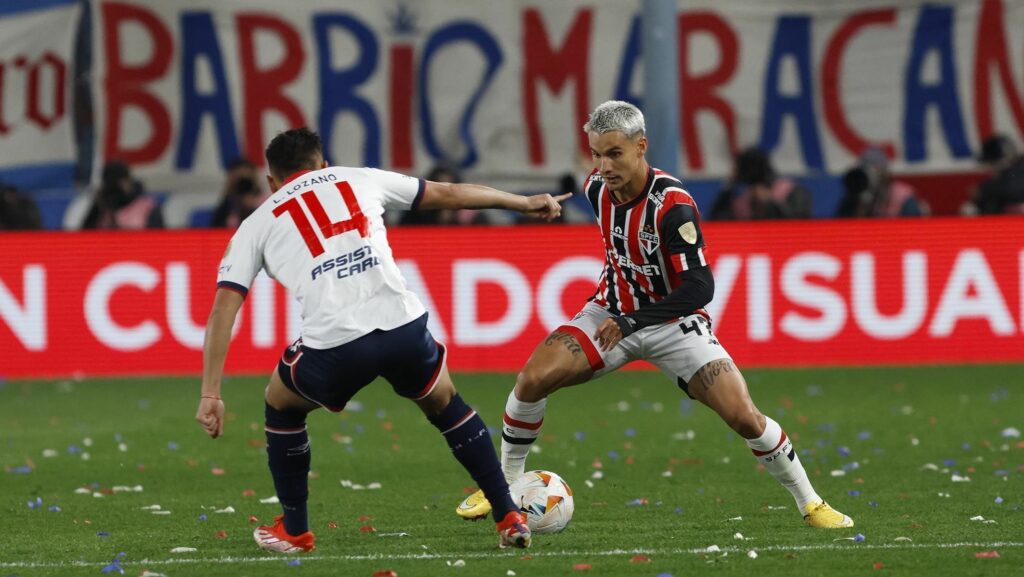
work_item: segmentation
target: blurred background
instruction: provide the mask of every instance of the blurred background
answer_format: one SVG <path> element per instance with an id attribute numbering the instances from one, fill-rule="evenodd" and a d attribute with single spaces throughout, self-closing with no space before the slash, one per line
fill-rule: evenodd
<path id="1" fill-rule="evenodd" d="M 1024 156 L 1024 3 L 1008 0 L 885 1 L 733 0 L 619 1 L 293 0 L 286 5 L 271 0 L 7 0 L 0 5 L 0 343 L 8 375 L 195 372 L 218 258 L 231 230 L 268 196 L 263 148 L 278 131 L 305 124 L 321 133 L 331 163 L 378 167 L 436 180 L 479 182 L 521 194 L 579 190 L 591 164 L 582 125 L 593 107 L 610 98 L 632 101 L 646 112 L 651 164 L 678 176 L 700 206 L 718 285 L 714 306 L 719 332 L 738 359 L 759 365 L 866 363 L 882 349 L 885 362 L 1006 361 L 1024 357 Z M 592 290 L 603 256 L 589 204 L 577 194 L 556 226 L 527 226 L 500 210 L 385 215 L 406 278 L 432 309 L 432 330 L 452 344 L 455 368 L 515 370 L 538 337 L 576 311 Z M 252 298 L 234 371 L 261 371 L 299 327 L 294 311 L 268 278 Z"/>

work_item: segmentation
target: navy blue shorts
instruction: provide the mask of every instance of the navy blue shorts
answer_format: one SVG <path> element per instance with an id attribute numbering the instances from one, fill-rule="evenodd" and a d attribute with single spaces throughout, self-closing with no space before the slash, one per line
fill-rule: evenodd
<path id="1" fill-rule="evenodd" d="M 415 320 L 390 331 L 376 330 L 355 340 L 330 349 L 320 350 L 304 346 L 300 339 L 286 349 L 278 365 L 278 372 L 287 388 L 304 398 L 334 412 L 340 412 L 357 392 L 380 376 L 385 378 L 399 395 L 416 401 L 430 394 L 438 379 L 445 359 L 445 347 L 434 340 L 427 327 L 427 313 Z"/>

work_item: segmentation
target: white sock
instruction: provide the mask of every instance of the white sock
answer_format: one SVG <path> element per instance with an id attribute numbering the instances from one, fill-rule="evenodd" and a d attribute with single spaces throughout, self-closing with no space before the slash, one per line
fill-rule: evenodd
<path id="1" fill-rule="evenodd" d="M 511 484 L 525 472 L 525 462 L 531 446 L 538 436 L 543 420 L 547 398 L 534 402 L 524 402 L 517 399 L 513 390 L 508 397 L 503 418 L 501 450 L 501 465 L 507 482 Z"/>
<path id="2" fill-rule="evenodd" d="M 761 436 L 755 439 L 747 439 L 746 443 L 752 450 L 759 462 L 763 464 L 770 474 L 792 494 L 802 515 L 807 504 L 821 500 L 812 486 L 790 440 L 777 422 L 766 416 L 766 427 Z"/>

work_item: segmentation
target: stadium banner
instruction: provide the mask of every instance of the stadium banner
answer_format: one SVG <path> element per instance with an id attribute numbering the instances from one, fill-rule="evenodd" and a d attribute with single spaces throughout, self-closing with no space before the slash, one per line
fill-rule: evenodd
<path id="1" fill-rule="evenodd" d="M 306 124 L 322 133 L 328 158 L 335 164 L 374 166 L 421 175 L 441 160 L 465 168 L 475 180 L 549 188 L 589 150 L 581 128 L 591 108 L 610 98 L 642 102 L 642 47 L 639 3 L 614 0 L 569 0 L 557 2 L 432 0 L 367 3 L 360 0 L 291 0 L 285 10 L 279 0 L 151 2 L 144 0 L 90 0 L 94 33 L 96 132 L 100 161 L 117 158 L 130 162 L 153 189 L 167 190 L 220 181 L 224 165 L 242 154 L 260 163 L 266 142 L 279 130 Z M 975 169 L 980 140 L 997 130 L 1024 139 L 1024 2 L 1004 0 L 813 2 L 806 0 L 760 0 L 756 2 L 678 0 L 681 171 L 691 178 L 728 176 L 731 151 L 753 143 L 771 152 L 778 170 L 793 174 L 838 174 L 850 167 L 868 144 L 885 148 L 899 172 L 961 172 Z"/>
<path id="2" fill-rule="evenodd" d="M 742 367 L 1024 362 L 1024 218 L 996 217 L 982 219 L 952 219 L 769 223 L 707 223 L 704 228 L 717 289 L 710 310 L 716 335 Z M 230 236 L 222 231 L 169 231 L 144 233 L 9 233 L 2 236 L 5 257 L 0 260 L 0 377 L 15 378 L 99 375 L 199 374 L 205 321 L 214 298 L 217 266 Z M 398 228 L 388 236 L 408 284 L 427 305 L 433 335 L 449 347 L 449 365 L 453 370 L 516 371 L 547 333 L 573 316 L 593 292 L 604 259 L 597 229 L 585 226 L 538 225 L 517 227 Z M 273 280 L 260 276 L 247 297 L 228 359 L 229 373 L 268 373 L 285 346 L 298 337 L 301 324 L 294 301 Z"/>
<path id="3" fill-rule="evenodd" d="M 8 0 L 0 4 L 0 182 L 20 187 L 33 188 L 70 185 L 76 160 L 76 150 L 73 129 L 73 48 L 82 7 L 76 0 Z"/>

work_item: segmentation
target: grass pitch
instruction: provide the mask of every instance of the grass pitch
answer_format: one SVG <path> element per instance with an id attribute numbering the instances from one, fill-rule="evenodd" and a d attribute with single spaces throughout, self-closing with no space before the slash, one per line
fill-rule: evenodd
<path id="1" fill-rule="evenodd" d="M 492 522 L 463 522 L 453 511 L 472 483 L 436 432 L 411 402 L 398 399 L 382 381 L 365 389 L 343 415 L 315 412 L 308 421 L 313 447 L 310 512 L 319 547 L 310 555 L 286 558 L 261 552 L 251 540 L 254 518 L 267 523 L 280 509 L 260 501 L 274 494 L 264 455 L 262 378 L 233 378 L 223 387 L 229 415 L 224 439 L 209 440 L 193 421 L 199 381 L 181 378 L 2 383 L 0 393 L 0 500 L 6 534 L 0 540 L 0 576 L 144 574 L 223 576 L 286 575 L 417 576 L 682 575 L 1019 575 L 1024 574 L 1024 441 L 1024 366 L 745 371 L 756 404 L 781 423 L 793 440 L 818 492 L 857 522 L 852 530 L 824 531 L 805 528 L 788 493 L 758 467 L 743 443 L 709 410 L 690 401 L 659 373 L 621 373 L 556 394 L 549 403 L 544 430 L 527 466 L 561 473 L 575 491 L 576 513 L 566 532 L 536 538 L 529 552 L 499 550 Z M 512 379 L 511 375 L 455 375 L 460 392 L 491 424 L 497 425 Z"/>

